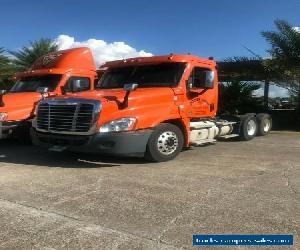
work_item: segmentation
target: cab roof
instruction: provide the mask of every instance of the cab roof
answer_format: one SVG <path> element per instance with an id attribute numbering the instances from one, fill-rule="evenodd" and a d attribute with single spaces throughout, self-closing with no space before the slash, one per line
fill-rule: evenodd
<path id="1" fill-rule="evenodd" d="M 142 57 L 130 58 L 121 60 L 117 60 L 104 63 L 100 68 L 119 66 L 125 65 L 136 64 L 145 64 L 169 62 L 187 62 L 185 63 L 193 62 L 197 62 L 209 65 L 214 66 L 217 64 L 214 60 L 203 58 L 197 56 L 186 54 L 170 54 L 168 55 L 155 56 L 147 57 Z"/>
<path id="2" fill-rule="evenodd" d="M 50 53 L 37 59 L 28 71 L 19 73 L 16 75 L 26 75 L 50 72 L 55 73 L 53 72 L 61 73 L 72 70 L 89 71 L 96 71 L 96 67 L 91 50 L 86 47 L 79 47 L 81 48 L 76 48 L 64 50 L 59 51 Z"/>

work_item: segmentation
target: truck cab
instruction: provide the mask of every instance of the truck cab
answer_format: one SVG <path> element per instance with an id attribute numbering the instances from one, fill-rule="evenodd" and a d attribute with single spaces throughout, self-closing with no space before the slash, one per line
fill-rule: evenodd
<path id="1" fill-rule="evenodd" d="M 34 115 L 36 105 L 42 98 L 60 96 L 71 92 L 75 97 L 78 93 L 94 89 L 94 83 L 97 78 L 96 68 L 90 48 L 76 48 L 50 53 L 36 60 L 29 71 L 17 73 L 14 77 L 15 83 L 10 90 L 1 94 L 0 99 L 0 138 L 6 138 L 13 135 L 18 136 L 24 135 L 24 129 L 29 132 L 28 128 L 31 126 L 31 121 Z M 25 134 L 30 135 L 27 132 Z"/>
<path id="2" fill-rule="evenodd" d="M 165 161 L 175 158 L 183 148 L 212 142 L 223 136 L 238 135 L 236 131 L 244 131 L 248 137 L 244 136 L 245 139 L 252 139 L 256 134 L 258 126 L 255 120 L 253 125 L 254 117 L 237 119 L 247 120 L 245 124 L 234 119 L 228 120 L 216 118 L 218 102 L 218 76 L 215 61 L 190 55 L 172 55 L 134 58 L 109 62 L 100 67 L 106 71 L 96 86 L 95 90 L 82 93 L 75 98 L 67 95 L 62 98 L 52 98 L 41 101 L 37 109 L 37 116 L 33 123 L 32 136 L 35 144 L 47 147 L 51 150 L 58 151 L 66 150 L 132 156 L 142 156 L 152 161 Z"/>

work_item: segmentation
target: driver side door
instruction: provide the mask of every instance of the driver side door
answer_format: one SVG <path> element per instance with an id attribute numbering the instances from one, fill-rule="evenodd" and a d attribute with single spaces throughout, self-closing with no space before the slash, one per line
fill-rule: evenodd
<path id="1" fill-rule="evenodd" d="M 187 90 L 188 110 L 187 114 L 189 118 L 195 118 L 210 117 L 215 114 L 216 110 L 215 90 L 214 77 L 214 71 L 209 68 L 195 66 L 193 69 L 188 79 L 187 86 Z"/>

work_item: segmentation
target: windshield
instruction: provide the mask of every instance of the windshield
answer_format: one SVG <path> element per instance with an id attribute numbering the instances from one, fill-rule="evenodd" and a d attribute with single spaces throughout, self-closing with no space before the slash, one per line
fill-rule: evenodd
<path id="1" fill-rule="evenodd" d="M 34 92 L 40 87 L 48 87 L 49 91 L 54 91 L 58 84 L 62 76 L 63 75 L 54 74 L 50 74 L 48 75 L 32 76 L 24 77 L 16 81 L 16 82 L 12 88 L 11 88 L 10 92 Z"/>
<path id="2" fill-rule="evenodd" d="M 97 85 L 97 88 L 106 89 L 123 88 L 124 84 L 133 83 L 139 84 L 139 87 L 171 87 L 176 86 L 179 82 L 181 78 L 185 68 L 186 63 L 176 62 L 171 63 L 165 63 L 146 65 L 137 65 L 121 67 L 117 67 L 108 69 L 102 77 Z"/>

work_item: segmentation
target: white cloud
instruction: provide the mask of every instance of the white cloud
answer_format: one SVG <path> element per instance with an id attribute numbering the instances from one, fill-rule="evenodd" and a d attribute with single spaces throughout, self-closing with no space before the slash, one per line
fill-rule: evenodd
<path id="1" fill-rule="evenodd" d="M 293 28 L 295 31 L 300 33 L 300 27 L 293 27 Z"/>
<path id="2" fill-rule="evenodd" d="M 132 47 L 124 42 L 116 42 L 108 43 L 105 41 L 92 38 L 84 41 L 76 41 L 74 37 L 62 34 L 57 37 L 54 41 L 58 44 L 59 50 L 69 49 L 70 48 L 83 47 L 88 47 L 92 50 L 94 58 L 96 62 L 97 66 L 102 64 L 107 61 L 129 58 L 134 57 L 145 57 L 152 56 L 152 54 L 143 50 L 138 51 L 138 50 Z"/>

